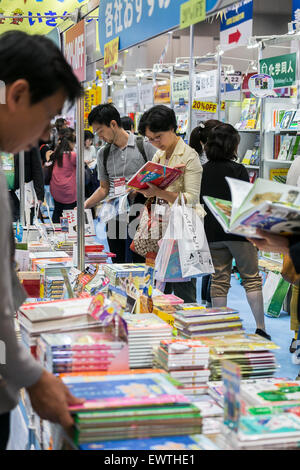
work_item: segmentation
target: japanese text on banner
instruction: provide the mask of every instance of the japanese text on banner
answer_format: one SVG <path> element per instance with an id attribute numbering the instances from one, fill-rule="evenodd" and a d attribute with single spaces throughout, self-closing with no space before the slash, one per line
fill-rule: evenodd
<path id="1" fill-rule="evenodd" d="M 106 44 L 105 43 L 104 54 L 104 67 L 107 68 L 112 66 L 118 62 L 119 41 L 119 36 L 111 41 Z"/>

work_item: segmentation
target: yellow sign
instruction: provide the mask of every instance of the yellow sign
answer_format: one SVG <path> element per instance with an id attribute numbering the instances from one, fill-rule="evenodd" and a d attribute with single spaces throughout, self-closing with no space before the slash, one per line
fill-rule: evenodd
<path id="1" fill-rule="evenodd" d="M 182 29 L 205 20 L 206 16 L 206 0 L 189 0 L 189 1 L 181 5 L 180 10 L 180 29 Z"/>
<path id="2" fill-rule="evenodd" d="M 96 83 L 100 80 L 102 80 L 102 73 L 99 71 L 97 71 L 97 79 L 95 84 L 94 82 L 91 88 L 89 88 L 85 89 L 84 96 L 84 129 L 86 130 L 90 130 L 92 133 L 92 127 L 89 126 L 88 120 L 88 116 L 94 106 L 96 106 L 102 102 L 102 87 L 98 86 L 97 85 Z"/>
<path id="3" fill-rule="evenodd" d="M 203 112 L 212 113 L 216 113 L 218 108 L 218 107 L 217 103 L 200 101 L 194 100 L 193 103 L 192 109 Z"/>
<path id="4" fill-rule="evenodd" d="M 168 79 L 166 85 L 157 85 L 154 90 L 154 103 L 157 104 L 170 103 L 171 91 L 170 81 Z"/>
<path id="5" fill-rule="evenodd" d="M 66 15 L 73 12 L 87 2 L 87 0 L 39 0 L 2 0 L 0 3 L 0 34 L 10 30 L 24 31 L 30 34 L 40 34 L 45 35 L 51 31 L 54 28 L 63 22 L 63 19 Z M 3 18 L 6 16 L 11 16 L 14 18 Z M 62 18 L 57 18 L 57 16 L 61 16 Z"/>
<path id="6" fill-rule="evenodd" d="M 119 36 L 111 41 L 105 44 L 104 49 L 104 67 L 107 68 L 111 67 L 118 62 L 119 41 Z"/>

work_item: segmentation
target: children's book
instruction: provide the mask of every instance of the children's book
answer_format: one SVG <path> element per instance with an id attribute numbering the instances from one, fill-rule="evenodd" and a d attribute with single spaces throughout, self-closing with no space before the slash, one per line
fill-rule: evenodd
<path id="1" fill-rule="evenodd" d="M 156 437 L 137 439 L 118 440 L 98 442 L 80 445 L 80 450 L 141 450 L 149 450 L 162 451 L 170 450 L 174 451 L 193 450 L 220 450 L 211 440 L 204 436 L 199 434 L 189 436 L 178 436 Z"/>
<path id="2" fill-rule="evenodd" d="M 128 182 L 127 185 L 132 188 L 137 189 L 148 189 L 148 182 L 157 186 L 162 189 L 166 188 L 180 177 L 182 173 L 181 169 L 176 169 L 153 162 L 148 161 Z"/>
<path id="3" fill-rule="evenodd" d="M 299 187 L 286 185 L 280 183 L 259 178 L 253 184 L 236 179 L 225 177 L 228 183 L 231 191 L 232 201 L 227 201 L 207 196 L 203 198 L 209 209 L 220 223 L 226 233 L 231 233 L 248 237 L 260 238 L 256 233 L 257 229 L 268 231 L 283 235 L 287 235 L 298 234 L 300 229 L 300 191 Z"/>
<path id="4" fill-rule="evenodd" d="M 165 374 L 155 373 L 133 374 L 128 374 L 96 376 L 64 376 L 63 380 L 73 395 L 82 398 L 86 400 L 83 405 L 70 406 L 70 411 L 94 409 L 103 409 L 119 407 L 153 405 L 177 403 L 188 403 L 189 401 L 186 397 L 179 393 L 176 387 L 168 380 Z"/>

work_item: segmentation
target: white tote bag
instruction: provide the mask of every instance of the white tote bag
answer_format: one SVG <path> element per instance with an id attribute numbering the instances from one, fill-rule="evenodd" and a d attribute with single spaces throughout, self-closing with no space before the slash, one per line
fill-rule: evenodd
<path id="1" fill-rule="evenodd" d="M 172 208 L 172 215 L 171 219 L 173 223 L 170 223 L 164 238 L 169 238 L 177 240 L 178 245 L 180 262 L 182 274 L 183 278 L 190 277 L 200 276 L 214 273 L 214 269 L 208 244 L 204 229 L 204 225 L 201 219 L 193 208 L 186 205 L 184 199 L 183 195 L 181 195 L 181 205 L 178 204 L 178 197 Z"/>

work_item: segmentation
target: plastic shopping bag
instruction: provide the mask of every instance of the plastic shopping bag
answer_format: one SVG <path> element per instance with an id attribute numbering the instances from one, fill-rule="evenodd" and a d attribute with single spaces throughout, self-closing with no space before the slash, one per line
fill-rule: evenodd
<path id="1" fill-rule="evenodd" d="M 214 273 L 214 269 L 208 244 L 204 229 L 204 225 L 201 219 L 193 208 L 186 205 L 183 196 L 181 196 L 181 205 L 178 204 L 178 197 L 172 208 L 169 227 L 166 232 L 165 236 L 177 240 L 179 253 L 180 264 L 183 278 L 199 276 Z"/>
<path id="2" fill-rule="evenodd" d="M 168 238 L 164 238 L 159 241 L 159 251 L 155 260 L 155 279 L 159 282 L 186 282 L 191 280 L 187 278 L 183 278 L 180 263 L 178 245 L 176 240 L 166 239 Z"/>
<path id="3" fill-rule="evenodd" d="M 129 212 L 129 208 L 128 197 L 127 193 L 124 195 L 104 201 L 102 205 L 98 214 L 98 218 L 102 223 L 106 223 L 110 220 L 115 218 L 120 215 Z"/>

